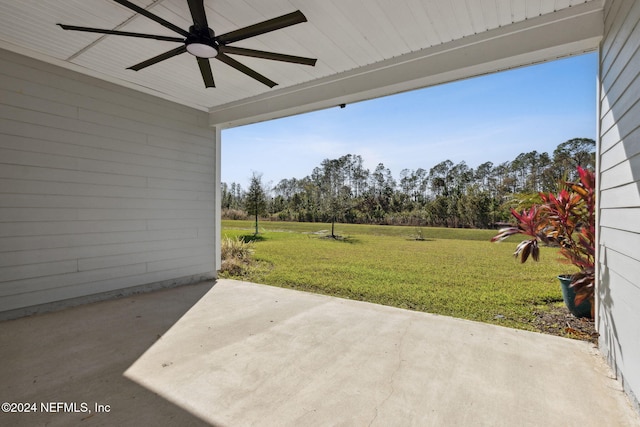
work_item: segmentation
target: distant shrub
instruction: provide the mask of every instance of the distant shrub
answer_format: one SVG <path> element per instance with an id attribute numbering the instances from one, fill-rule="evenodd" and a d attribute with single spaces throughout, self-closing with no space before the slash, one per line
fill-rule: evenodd
<path id="1" fill-rule="evenodd" d="M 244 220 L 248 219 L 248 217 L 247 213 L 241 210 L 233 209 L 223 209 L 221 213 L 221 218 L 223 219 L 234 220 Z"/>
<path id="2" fill-rule="evenodd" d="M 426 240 L 424 229 L 420 227 L 417 227 L 416 226 L 414 235 L 412 236 L 415 240 L 419 241 L 423 241 Z"/>

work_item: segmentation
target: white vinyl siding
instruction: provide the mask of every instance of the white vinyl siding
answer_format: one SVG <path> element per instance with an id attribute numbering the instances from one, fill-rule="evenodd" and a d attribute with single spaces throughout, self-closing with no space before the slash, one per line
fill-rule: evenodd
<path id="1" fill-rule="evenodd" d="M 598 149 L 600 198 L 599 221 L 599 287 L 598 328 L 600 335 L 600 348 L 621 379 L 625 389 L 636 403 L 640 390 L 640 298 L 640 120 L 640 2 L 632 0 L 609 0 L 605 8 L 605 33 L 601 48 L 600 81 L 600 144 Z"/>
<path id="2" fill-rule="evenodd" d="M 208 127 L 206 113 L 124 88 L 16 54 L 0 50 L 0 312 L 148 284 L 192 281 L 215 276 L 215 132 Z"/>

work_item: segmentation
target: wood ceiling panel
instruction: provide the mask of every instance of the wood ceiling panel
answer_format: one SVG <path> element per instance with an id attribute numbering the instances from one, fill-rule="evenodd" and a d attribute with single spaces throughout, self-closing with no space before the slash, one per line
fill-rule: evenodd
<path id="1" fill-rule="evenodd" d="M 9 40 L 28 48 L 45 54 L 49 53 L 57 57 L 65 58 L 94 41 L 100 36 L 92 34 L 86 34 L 79 38 L 71 40 L 67 43 L 63 43 L 64 31 L 54 24 L 68 19 L 86 19 L 94 25 L 113 25 L 120 22 L 124 17 L 113 16 L 108 22 L 80 8 L 72 7 L 67 14 L 57 8 L 55 4 L 48 3 L 20 2 L 1 2 L 0 7 L 0 39 Z M 38 28 L 34 32 L 34 25 L 40 25 L 41 22 L 49 22 L 47 30 L 47 37 L 42 37 L 42 32 L 45 28 Z"/>
<path id="2" fill-rule="evenodd" d="M 430 23 L 433 27 L 439 38 L 441 43 L 445 43 L 454 39 L 452 33 L 451 27 L 455 25 L 450 17 L 443 13 L 442 10 L 445 6 L 438 0 L 424 0 L 424 7 Z"/>
<path id="3" fill-rule="evenodd" d="M 447 32 L 449 41 L 459 39 L 465 36 L 464 28 L 460 24 L 460 17 L 458 17 L 451 1 L 447 2 L 439 2 L 436 4 L 439 16 L 442 20 L 447 29 Z"/>
<path id="4" fill-rule="evenodd" d="M 343 57 L 347 59 L 345 65 L 351 69 L 380 59 L 381 55 L 370 44 L 358 29 L 354 28 L 348 18 L 330 2 L 325 0 L 321 2 L 312 2 L 306 5 L 303 11 L 316 30 L 323 34 L 326 43 L 321 51 L 318 52 L 318 58 L 321 59 L 323 54 L 336 49 L 340 51 Z M 333 60 L 332 63 L 334 67 L 337 65 Z M 377 59 L 371 60 L 371 55 Z"/>
<path id="5" fill-rule="evenodd" d="M 373 2 L 363 9 L 362 4 L 339 0 L 332 2 L 336 9 L 344 18 L 346 28 L 339 25 L 332 25 L 330 31 L 335 31 L 340 33 L 348 32 L 348 35 L 358 47 L 356 47 L 367 54 L 368 59 L 359 64 L 364 65 L 371 62 L 376 62 L 392 56 L 400 51 L 402 54 L 408 50 L 403 44 L 401 40 L 389 25 L 384 25 L 384 22 L 380 22 L 376 17 L 382 15 L 379 6 Z"/>
<path id="6" fill-rule="evenodd" d="M 450 2 L 452 10 L 456 17 L 456 24 L 459 28 L 459 33 L 461 37 L 468 36 L 476 33 L 470 14 L 468 6 L 466 0 L 452 0 Z"/>
<path id="7" fill-rule="evenodd" d="M 415 51 L 421 49 L 430 44 L 428 37 L 424 30 L 418 25 L 415 17 L 412 12 L 410 7 L 397 7 L 397 4 L 386 1 L 378 1 L 379 11 L 388 19 L 386 25 L 392 31 L 396 33 L 398 38 L 402 40 L 403 46 L 406 46 L 407 51 Z"/>
<path id="8" fill-rule="evenodd" d="M 487 30 L 488 26 L 484 17 L 485 13 L 481 2 L 477 0 L 466 0 L 467 7 L 474 31 L 475 35 L 476 34 L 483 32 Z"/>
<path id="9" fill-rule="evenodd" d="M 527 18 L 526 11 L 526 0 L 511 0 L 511 6 L 512 18 L 513 22 L 521 22 Z"/>
<path id="10" fill-rule="evenodd" d="M 526 14 L 526 19 L 530 19 L 534 17 L 539 16 L 541 15 L 540 2 L 541 1 L 535 0 L 527 0 L 525 4 Z"/>
<path id="11" fill-rule="evenodd" d="M 481 0 L 482 13 L 485 23 L 487 30 L 498 28 L 500 24 L 498 17 L 498 8 L 496 0 Z"/>
<path id="12" fill-rule="evenodd" d="M 213 15 L 209 14 L 214 20 L 210 25 L 219 17 L 224 19 L 214 31 L 219 35 L 278 16 L 293 11 L 292 9 L 278 10 L 273 8 L 268 4 L 269 8 L 263 14 L 254 6 L 250 3 L 240 0 L 216 0 L 212 2 L 208 2 L 209 6 L 206 11 L 212 11 Z"/>
<path id="13" fill-rule="evenodd" d="M 558 10 L 566 8 L 570 6 L 571 6 L 571 0 L 555 0 L 554 5 L 554 10 Z"/>
<path id="14" fill-rule="evenodd" d="M 438 45 L 443 43 L 443 40 L 438 33 L 435 28 L 432 17 L 427 12 L 425 5 L 421 0 L 407 0 L 406 5 L 410 11 L 414 19 L 404 24 L 400 23 L 400 25 L 407 25 L 411 24 L 422 30 L 425 37 L 425 47 Z"/>
<path id="15" fill-rule="evenodd" d="M 545 14 L 554 12 L 556 7 L 556 1 L 554 0 L 540 0 L 540 14 Z"/>
<path id="16" fill-rule="evenodd" d="M 377 27 L 382 37 L 390 42 L 391 48 L 390 52 L 391 56 L 396 56 L 411 51 L 409 45 L 401 34 L 397 31 L 397 27 L 390 18 L 389 11 L 394 8 L 389 7 L 390 2 L 377 0 L 366 12 L 371 15 L 371 21 L 369 25 L 373 25 Z M 404 7 L 400 8 L 396 6 L 396 9 L 405 9 Z"/>
<path id="17" fill-rule="evenodd" d="M 513 16 L 511 5 L 511 0 L 496 0 L 497 19 L 498 19 L 499 26 L 504 26 L 514 23 Z"/>
<path id="18" fill-rule="evenodd" d="M 374 29 L 368 29 L 365 22 L 363 26 L 361 4 L 339 0 L 333 0 L 328 2 L 332 7 L 325 16 L 326 24 L 324 25 L 325 31 L 333 32 L 340 36 L 347 51 L 359 51 L 362 58 L 357 61 L 359 65 L 365 65 L 372 62 L 379 62 L 385 57 L 375 43 L 379 38 Z M 330 17 L 330 15 L 334 20 L 332 23 Z"/>
<path id="19" fill-rule="evenodd" d="M 173 0 L 171 1 L 167 0 L 149 9 L 149 11 L 161 17 L 183 29 L 187 30 L 192 23 L 191 17 L 186 2 L 179 0 L 177 1 Z M 145 20 L 152 23 L 159 28 L 165 29 L 172 35 L 178 34 L 145 17 L 140 16 L 136 16 L 135 20 Z M 212 15 L 209 12 L 208 17 Z"/>

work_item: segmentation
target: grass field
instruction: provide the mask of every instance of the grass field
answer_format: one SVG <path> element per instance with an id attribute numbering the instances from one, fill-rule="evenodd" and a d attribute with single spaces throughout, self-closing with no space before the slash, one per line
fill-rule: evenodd
<path id="1" fill-rule="evenodd" d="M 336 225 L 336 233 L 344 237 L 338 240 L 326 237 L 331 224 L 307 223 L 261 222 L 259 235 L 254 244 L 256 264 L 242 279 L 259 283 L 302 290 L 508 326 L 524 329 L 535 330 L 531 323 L 535 316 L 533 312 L 548 310 L 551 304 L 561 305 L 562 298 L 556 275 L 572 270 L 559 262 L 556 248 L 542 248 L 540 262 L 518 263 L 512 255 L 517 239 L 496 244 L 488 242 L 496 231 L 486 230 L 427 228 L 357 225 Z M 225 221 L 223 223 L 223 236 L 254 239 L 252 221 Z M 420 233 L 425 240 L 415 240 Z"/>

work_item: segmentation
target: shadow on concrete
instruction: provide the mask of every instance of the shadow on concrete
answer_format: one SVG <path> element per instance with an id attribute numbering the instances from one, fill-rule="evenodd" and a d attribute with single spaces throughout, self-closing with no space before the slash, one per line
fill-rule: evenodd
<path id="1" fill-rule="evenodd" d="M 45 425 L 49 426 L 100 425 L 137 426 L 164 425 L 187 426 L 207 426 L 211 425 L 191 413 L 124 377 L 123 373 L 163 335 L 204 295 L 213 287 L 213 281 L 199 284 L 80 306 L 56 312 L 13 320 L 0 323 L 0 399 L 5 402 L 36 403 L 36 411 L 29 413 L 0 413 L 0 425 L 23 426 Z M 58 412 L 45 412 L 43 406 Z M 102 412 L 96 412 L 96 405 L 101 405 Z"/>

